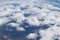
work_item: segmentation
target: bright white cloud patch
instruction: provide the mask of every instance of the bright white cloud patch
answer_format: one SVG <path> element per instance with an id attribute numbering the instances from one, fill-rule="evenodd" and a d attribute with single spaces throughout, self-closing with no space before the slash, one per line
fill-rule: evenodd
<path id="1" fill-rule="evenodd" d="M 10 23 L 7 25 L 9 25 L 16 28 L 17 31 L 24 31 L 26 30 L 22 27 L 20 27 L 18 23 Z"/>
<path id="2" fill-rule="evenodd" d="M 60 34 L 59 30 L 60 32 L 60 27 L 59 27 L 55 25 L 56 26 L 53 26 L 45 30 L 40 30 L 39 32 L 41 36 L 41 39 L 39 40 L 50 40 L 59 39 L 60 40 Z"/>
<path id="3" fill-rule="evenodd" d="M 4 17 L 2 18 L 0 18 L 0 26 L 10 21 L 8 18 Z"/>
<path id="4" fill-rule="evenodd" d="M 27 35 L 27 39 L 36 39 L 37 35 L 36 33 L 29 33 L 31 34 Z"/>
<path id="5" fill-rule="evenodd" d="M 51 11 L 51 10 L 59 10 L 60 8 L 56 7 L 51 4 L 50 3 L 43 0 L 42 1 L 40 0 L 40 2 L 38 2 L 39 0 L 35 1 L 34 0 L 30 2 L 30 1 L 28 1 L 29 2 L 28 4 L 26 4 L 27 3 L 27 1 L 25 2 L 24 0 L 23 2 L 20 3 L 16 3 L 14 4 L 14 2 L 13 3 L 7 4 L 7 3 L 4 4 L 1 6 L 1 10 L 0 10 L 1 12 L 0 12 L 0 17 L 4 16 L 11 15 L 8 17 L 8 20 L 10 17 L 11 19 L 15 19 L 17 22 L 22 23 L 22 21 L 26 20 L 26 21 L 29 25 L 33 25 L 33 26 L 40 26 L 40 24 L 44 23 L 45 24 L 55 23 L 60 18 L 56 19 L 56 16 L 58 16 L 58 15 L 56 15 L 56 13 L 59 14 L 60 12 L 57 11 Z M 24 14 L 26 14 L 26 13 L 29 14 L 30 13 L 31 15 L 27 17 L 25 17 Z M 25 7 L 27 8 L 27 10 L 25 9 L 25 11 L 24 10 Z M 24 5 L 20 5 L 20 4 L 23 3 Z M 42 19 L 44 19 L 44 21 L 42 22 Z M 30 5 L 29 3 L 31 3 Z M 15 7 L 17 5 L 17 7 Z M 20 7 L 22 7 L 22 9 Z M 40 19 L 41 21 L 39 21 Z M 42 2 L 40 3 L 40 2 Z M 42 5 L 40 6 L 40 5 Z M 52 13 L 54 13 L 52 14 Z M 24 3 L 23 3 L 24 2 Z M 41 8 L 40 7 L 41 7 Z"/>
<path id="6" fill-rule="evenodd" d="M 55 35 L 59 35 L 60 36 L 60 27 L 57 27 L 57 26 L 60 26 L 60 8 L 56 6 L 53 5 L 58 4 L 54 2 L 50 2 L 48 0 L 10 0 L 9 2 L 8 0 L 4 1 L 2 0 L 2 1 L 0 1 L 1 3 L 0 3 L 0 26 L 1 26 L 7 23 L 8 23 L 8 25 L 11 25 L 12 27 L 15 27 L 17 31 L 29 31 L 24 29 L 24 27 L 20 27 L 22 23 L 25 21 L 26 23 L 33 27 L 33 26 L 39 26 L 40 27 L 41 25 L 50 25 L 50 27 L 47 29 L 45 30 L 42 29 L 42 30 L 39 30 L 39 33 L 40 33 L 41 37 L 43 37 L 40 40 L 54 40 L 55 39 Z M 29 34 L 27 37 L 28 39 L 33 39 L 36 38 L 36 34 L 34 33 Z M 13 22 L 9 23 L 10 21 L 14 20 L 16 23 Z M 58 39 L 60 40 L 60 37 L 58 37 Z M 57 37 L 56 38 L 57 38 Z"/>

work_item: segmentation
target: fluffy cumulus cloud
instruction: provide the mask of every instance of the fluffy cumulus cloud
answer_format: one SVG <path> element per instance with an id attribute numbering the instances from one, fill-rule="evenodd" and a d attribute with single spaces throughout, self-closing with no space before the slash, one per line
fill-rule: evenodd
<path id="1" fill-rule="evenodd" d="M 28 27 L 32 26 L 33 27 L 39 26 L 40 27 L 42 25 L 49 25 L 50 27 L 49 28 L 44 30 L 42 29 L 40 29 L 38 30 L 41 37 L 41 39 L 39 40 L 50 40 L 59 39 L 60 40 L 60 36 L 59 38 L 60 34 L 60 10 L 59 6 L 54 6 L 60 3 L 53 2 L 55 1 L 50 2 L 49 0 L 11 0 L 7 1 L 9 0 L 4 1 L 6 0 L 1 0 L 0 3 L 0 26 L 5 25 L 3 24 L 9 23 L 6 25 L 10 25 L 11 27 L 15 27 L 17 31 L 27 31 L 29 30 L 25 30 L 25 28 L 20 25 L 24 23 L 22 22 L 24 22 L 31 26 Z M 33 39 L 37 37 L 37 34 L 35 33 L 30 33 L 29 36 L 28 34 L 26 38 L 29 39 Z M 16 22 L 9 22 L 13 20 Z"/>
<path id="2" fill-rule="evenodd" d="M 9 25 L 16 28 L 17 31 L 24 31 L 26 30 L 22 27 L 20 27 L 18 23 L 12 23 L 14 22 L 7 24 Z"/>
<path id="3" fill-rule="evenodd" d="M 35 33 L 29 33 L 31 34 L 27 35 L 27 38 L 30 39 L 36 40 L 37 34 Z"/>
<path id="4" fill-rule="evenodd" d="M 53 26 L 45 30 L 40 30 L 39 32 L 41 36 L 41 39 L 39 40 L 60 40 L 60 34 L 59 30 L 60 32 L 60 27 L 59 27 L 56 25 Z"/>

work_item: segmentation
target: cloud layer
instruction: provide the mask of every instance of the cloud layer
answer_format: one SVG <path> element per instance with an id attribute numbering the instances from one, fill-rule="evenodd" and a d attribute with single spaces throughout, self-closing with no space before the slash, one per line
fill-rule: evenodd
<path id="1" fill-rule="evenodd" d="M 31 0 L 29 1 L 29 0 L 27 0 L 25 1 L 25 0 L 10 0 L 10 1 L 7 0 L 4 2 L 4 0 L 0 1 L 1 3 L 0 3 L 0 26 L 1 26 L 5 24 L 8 23 L 7 25 L 10 25 L 11 27 L 15 27 L 17 31 L 27 31 L 27 30 L 25 30 L 25 28 L 20 25 L 24 22 L 27 23 L 28 25 L 31 25 L 27 27 L 33 26 L 32 27 L 37 27 L 37 26 L 40 27 L 41 25 L 49 25 L 48 29 L 43 30 L 43 29 L 38 29 L 37 31 L 39 31 L 39 34 L 40 34 L 41 38 L 40 40 L 54 40 L 55 38 L 58 38 L 60 40 L 60 37 L 55 37 L 55 36 L 60 36 L 60 32 L 59 31 L 60 31 L 60 8 L 54 5 L 57 5 L 57 3 L 54 2 L 51 2 L 47 0 Z M 27 37 L 26 37 L 27 39 L 33 39 L 37 37 L 37 34 L 34 33 L 31 33 L 29 35 L 27 35 Z M 15 22 L 10 22 L 10 21 L 14 20 Z M 32 38 L 31 36 L 33 36 Z M 10 22 L 10 23 L 9 23 Z"/>

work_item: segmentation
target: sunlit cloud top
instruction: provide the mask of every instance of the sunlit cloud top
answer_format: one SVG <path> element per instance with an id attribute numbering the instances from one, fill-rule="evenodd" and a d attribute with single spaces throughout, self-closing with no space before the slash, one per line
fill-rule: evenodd
<path id="1" fill-rule="evenodd" d="M 38 32 L 40 35 L 41 36 L 41 40 L 47 40 L 48 39 L 48 40 L 53 40 L 53 38 L 55 35 L 59 35 L 60 36 L 60 32 L 59 32 L 60 31 L 59 29 L 60 29 L 60 25 L 59 24 L 60 24 L 60 6 L 58 4 L 59 4 L 58 2 L 60 2 L 60 1 L 57 1 L 58 0 L 52 1 L 53 0 L 49 1 L 49 0 L 0 0 L 0 26 L 4 25 L 4 24 L 6 24 L 17 29 L 16 30 L 21 32 L 21 31 L 29 31 L 25 29 L 26 27 L 25 28 L 23 26 L 21 26 L 23 23 L 25 23 L 29 25 L 28 27 L 32 26 L 31 27 L 40 27 L 44 25 L 49 25 L 48 29 L 43 30 L 43 29 L 41 30 L 41 29 L 39 29 L 37 31 L 40 31 Z M 31 33 L 25 37 L 26 37 L 27 39 L 33 39 L 37 37 L 37 33 Z M 13 19 L 15 22 L 11 22 Z M 32 38 L 31 36 L 33 36 Z M 49 34 L 51 34 L 49 35 Z M 60 40 L 60 39 L 58 38 Z M 58 26 L 59 26 L 59 27 Z"/>

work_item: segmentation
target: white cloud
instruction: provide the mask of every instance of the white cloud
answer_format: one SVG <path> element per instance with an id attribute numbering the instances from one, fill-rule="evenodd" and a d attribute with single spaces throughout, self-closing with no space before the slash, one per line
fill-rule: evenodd
<path id="1" fill-rule="evenodd" d="M 7 38 L 7 36 L 5 35 L 2 37 Z"/>
<path id="2" fill-rule="evenodd" d="M 4 17 L 2 18 L 0 18 L 0 26 L 10 21 L 8 18 Z"/>
<path id="3" fill-rule="evenodd" d="M 16 30 L 19 31 L 27 31 L 22 27 L 16 27 Z"/>
<path id="4" fill-rule="evenodd" d="M 10 18 L 15 19 L 16 19 L 16 22 L 21 23 L 24 19 L 25 21 L 25 18 L 23 14 L 24 13 L 15 13 L 17 14 L 12 14 L 14 15 Z"/>
<path id="5" fill-rule="evenodd" d="M 26 22 L 30 25 L 33 26 L 39 26 L 41 22 L 37 19 L 34 17 L 28 17 Z"/>
<path id="6" fill-rule="evenodd" d="M 24 31 L 26 30 L 22 27 L 19 27 L 21 26 L 17 23 L 12 23 L 14 22 L 7 24 L 11 26 L 11 27 L 15 27 L 17 31 Z"/>
<path id="7" fill-rule="evenodd" d="M 13 27 L 16 27 L 20 25 L 17 23 L 12 22 L 12 23 L 7 24 L 11 26 Z"/>
<path id="8" fill-rule="evenodd" d="M 56 10 L 60 10 L 60 8 L 55 6 L 51 4 L 52 3 L 45 0 L 29 0 L 31 1 L 27 0 L 26 1 L 24 0 L 15 0 L 11 1 L 13 0 L 7 1 L 9 0 L 5 1 L 6 2 L 2 1 L 0 4 L 0 25 L 6 24 L 6 23 L 11 21 L 14 20 L 18 23 L 12 23 L 14 22 L 8 24 L 11 25 L 13 27 L 15 27 L 17 31 L 25 31 L 25 29 L 24 28 L 19 26 L 20 24 L 21 26 L 21 24 L 25 19 L 27 23 L 32 26 L 39 26 L 39 28 L 41 24 L 49 24 L 47 25 L 53 24 L 58 25 L 60 22 L 60 12 Z M 44 30 L 40 30 L 41 38 L 42 36 L 41 40 L 53 40 L 54 35 L 60 35 L 60 27 L 54 26 L 49 27 L 48 29 Z M 28 39 L 32 39 L 36 38 L 37 35 L 34 33 L 32 33 L 27 36 Z M 28 4 L 28 9 L 24 11 L 23 11 L 19 8 L 22 7 L 27 6 Z M 14 3 L 18 3 L 19 5 L 18 7 L 14 7 L 13 5 L 10 5 Z M 24 16 L 25 13 L 28 13 L 26 14 L 30 13 L 31 15 L 27 17 Z M 40 9 L 37 7 L 35 7 L 36 5 L 39 6 L 37 5 L 41 6 L 41 9 Z M 43 21 L 37 20 L 39 19 L 45 19 Z M 7 16 L 10 15 L 12 16 L 6 17 L 7 14 Z M 54 4 L 56 4 L 55 2 Z M 28 3 L 27 4 L 27 2 L 28 2 Z M 7 4 L 8 4 L 8 5 L 7 6 Z M 54 11 L 55 10 L 57 11 Z"/>
<path id="9" fill-rule="evenodd" d="M 17 22 L 22 23 L 23 20 L 28 20 L 26 21 L 29 25 L 33 25 L 33 26 L 40 26 L 40 24 L 45 23 L 45 24 L 50 24 L 51 23 L 54 24 L 58 19 L 56 19 L 56 17 L 55 17 L 56 13 L 59 14 L 59 12 L 57 12 L 55 13 L 55 11 L 52 11 L 50 9 L 56 9 L 56 10 L 59 10 L 60 8 L 53 6 L 52 4 L 49 3 L 49 2 L 46 2 L 46 0 L 40 0 L 40 2 L 38 2 L 39 0 L 37 0 L 35 1 L 35 0 L 32 0 L 32 1 L 24 1 L 25 0 L 17 2 L 18 4 L 23 4 L 23 5 L 19 5 L 18 7 L 15 7 L 13 5 L 11 5 L 12 3 L 8 5 L 6 5 L 7 3 L 5 4 L 5 6 L 2 6 L 4 8 L 0 10 L 3 10 L 2 12 L 0 12 L 0 16 L 5 16 L 5 15 L 13 15 L 8 18 L 15 19 Z M 28 5 L 28 9 L 29 11 L 22 11 L 22 10 L 21 11 L 19 7 L 23 7 Z M 27 12 L 30 12 L 31 13 L 31 16 L 26 17 L 24 16 L 25 12 L 27 13 Z M 41 7 L 42 9 L 39 9 L 38 7 L 34 7 L 36 3 L 36 5 L 41 5 Z M 37 19 L 42 19 L 45 18 L 45 20 L 42 22 Z M 30 2 L 27 4 L 27 2 Z M 17 12 L 17 13 L 14 13 L 14 12 Z M 54 20 L 54 21 L 51 21 L 51 20 Z M 13 3 L 15 3 L 15 1 Z M 30 6 L 29 4 L 31 4 Z M 5 9 L 4 11 L 3 9 Z M 18 3 L 21 2 L 21 3 Z M 17 1 L 17 0 L 16 1 Z M 41 3 L 40 2 L 41 2 Z M 4 14 L 3 14 L 4 13 Z M 53 14 L 52 13 L 53 13 Z"/>
<path id="10" fill-rule="evenodd" d="M 36 33 L 30 33 L 29 36 L 28 34 L 26 38 L 29 39 L 36 39 L 37 35 Z"/>
<path id="11" fill-rule="evenodd" d="M 55 37 L 55 35 L 60 36 L 60 32 L 58 31 L 60 31 L 60 27 L 58 27 L 55 25 L 45 30 L 40 30 L 39 32 L 41 36 L 41 39 L 39 40 L 52 40 L 56 39 Z M 56 38 L 59 39 L 60 37 L 58 38 Z"/>

